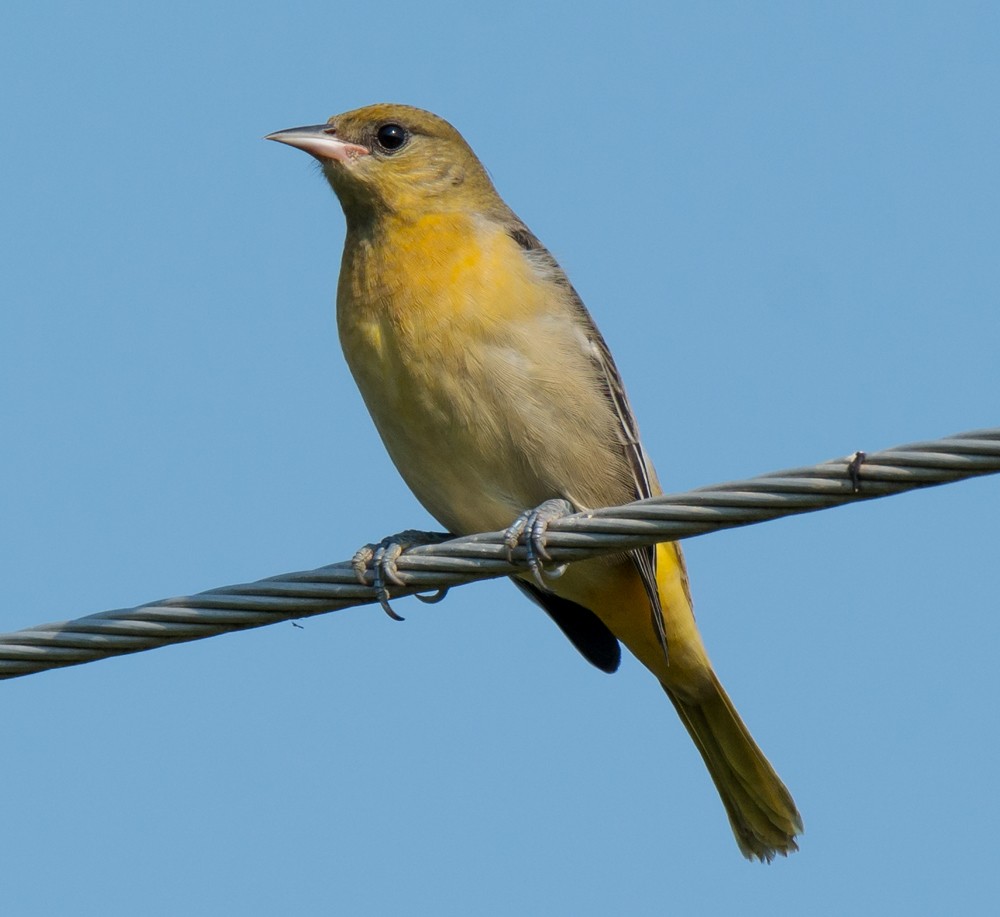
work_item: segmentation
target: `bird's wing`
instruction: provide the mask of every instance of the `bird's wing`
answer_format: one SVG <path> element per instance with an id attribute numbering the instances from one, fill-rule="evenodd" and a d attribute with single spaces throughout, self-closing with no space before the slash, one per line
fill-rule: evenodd
<path id="1" fill-rule="evenodd" d="M 536 264 L 542 264 L 552 281 L 563 287 L 569 296 L 589 346 L 589 354 L 596 366 L 608 402 L 618 420 L 619 442 L 631 474 L 635 499 L 644 499 L 653 496 L 649 470 L 639 435 L 638 425 L 631 407 L 619 372 L 608 347 L 585 305 L 554 258 L 531 231 L 515 216 L 508 227 L 508 233 Z M 650 603 L 652 623 L 663 651 L 667 654 L 667 644 L 656 574 L 656 545 L 629 552 L 640 576 Z M 540 596 L 533 596 L 538 602 L 542 601 Z"/>

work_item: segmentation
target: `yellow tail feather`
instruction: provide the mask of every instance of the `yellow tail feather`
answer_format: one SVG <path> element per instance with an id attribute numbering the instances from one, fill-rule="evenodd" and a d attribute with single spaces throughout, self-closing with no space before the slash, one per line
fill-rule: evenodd
<path id="1" fill-rule="evenodd" d="M 724 804 L 736 840 L 745 857 L 770 862 L 777 853 L 783 856 L 798 849 L 794 837 L 803 831 L 802 821 L 791 795 L 753 739 L 716 676 L 712 672 L 710 685 L 703 687 L 694 703 L 682 698 L 665 685 L 663 687 L 700 752 Z"/>

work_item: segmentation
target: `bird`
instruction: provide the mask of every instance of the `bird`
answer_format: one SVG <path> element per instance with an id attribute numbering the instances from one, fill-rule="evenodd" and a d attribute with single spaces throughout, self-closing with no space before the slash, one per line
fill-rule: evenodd
<path id="1" fill-rule="evenodd" d="M 557 261 L 502 199 L 483 164 L 457 129 L 436 114 L 406 105 L 382 102 L 336 115 L 323 124 L 278 131 L 266 137 L 313 155 L 340 202 L 347 224 L 337 289 L 337 327 L 345 359 L 392 461 L 420 503 L 454 536 L 505 530 L 508 545 L 525 544 L 531 567 L 511 580 L 542 607 L 587 660 L 609 674 L 619 667 L 622 643 L 660 683 L 699 752 L 721 798 L 739 849 L 746 858 L 767 861 L 796 850 L 803 824 L 793 798 L 747 729 L 714 671 L 696 625 L 684 559 L 678 544 L 668 543 L 546 570 L 544 536 L 547 524 L 565 514 L 647 498 L 662 492 L 613 357 L 586 307 Z M 396 553 L 411 542 L 395 542 Z"/>

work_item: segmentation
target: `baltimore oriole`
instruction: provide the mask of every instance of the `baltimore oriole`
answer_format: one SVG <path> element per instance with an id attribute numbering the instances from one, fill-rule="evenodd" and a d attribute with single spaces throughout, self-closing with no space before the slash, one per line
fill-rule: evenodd
<path id="1" fill-rule="evenodd" d="M 337 293 L 337 324 L 346 359 L 392 460 L 419 500 L 442 525 L 456 535 L 506 529 L 517 539 L 526 527 L 543 535 L 546 522 L 559 513 L 628 502 L 661 492 L 611 354 L 580 298 L 553 257 L 502 200 L 475 154 L 454 127 L 433 114 L 403 105 L 379 104 L 332 117 L 327 124 L 278 132 L 268 137 L 300 148 L 318 159 L 346 214 L 347 232 Z M 752 738 L 713 671 L 695 623 L 681 549 L 672 543 L 617 556 L 574 563 L 558 578 L 517 577 L 513 581 L 547 611 L 588 660 L 609 672 L 618 667 L 620 640 L 659 680 L 700 752 L 721 797 L 742 853 L 765 861 L 794 850 L 803 825 L 790 794 Z"/>

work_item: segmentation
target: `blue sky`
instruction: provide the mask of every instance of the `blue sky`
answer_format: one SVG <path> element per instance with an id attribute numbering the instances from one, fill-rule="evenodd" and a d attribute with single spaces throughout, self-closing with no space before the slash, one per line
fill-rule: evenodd
<path id="1" fill-rule="evenodd" d="M 80 3 L 10 2 L 0 14 L 1 101 L 0 518 L 3 631 L 346 559 L 360 543 L 406 527 L 432 526 L 386 458 L 340 356 L 332 315 L 344 220 L 309 159 L 260 137 L 373 101 L 402 101 L 438 111 L 465 133 L 508 201 L 564 265 L 613 347 L 661 479 L 673 491 L 997 423 L 1000 274 L 1000 13 L 989 3 L 554 4 L 366 4 Z M 400 602 L 404 625 L 366 608 L 4 683 L 0 868 L 7 914 L 339 914 L 988 913 L 995 905 L 1000 753 L 996 731 L 998 481 L 987 479 L 697 539 L 686 546 L 699 621 L 722 680 L 799 803 L 807 827 L 800 854 L 765 868 L 741 860 L 706 772 L 655 682 L 631 659 L 610 679 L 583 664 L 551 624 L 504 582 L 458 588 L 439 606 Z"/>

